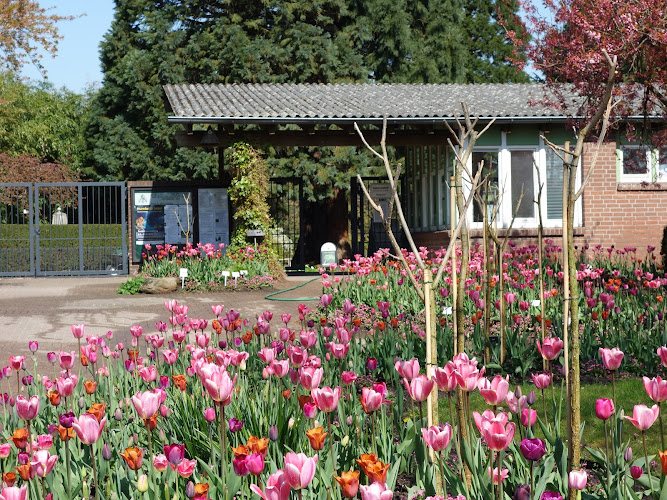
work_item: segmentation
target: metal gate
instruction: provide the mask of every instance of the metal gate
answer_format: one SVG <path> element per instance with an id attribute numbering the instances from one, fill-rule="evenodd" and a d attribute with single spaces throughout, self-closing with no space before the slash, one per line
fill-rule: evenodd
<path id="1" fill-rule="evenodd" d="M 305 233 L 303 211 L 303 180 L 295 178 L 270 178 L 268 201 L 272 220 L 274 224 L 270 231 L 270 238 L 271 244 L 278 258 L 286 271 L 304 270 L 305 266 L 304 240 L 302 237 Z"/>
<path id="2" fill-rule="evenodd" d="M 59 276 L 84 275 L 127 274 L 128 255 L 126 221 L 126 195 L 124 182 L 108 183 L 46 183 L 26 184 L 0 184 L 0 276 Z"/>
<path id="3" fill-rule="evenodd" d="M 381 248 L 391 248 L 391 244 L 386 234 L 383 223 L 366 198 L 357 178 L 353 177 L 351 181 L 350 204 L 350 235 L 352 254 L 367 256 L 372 254 Z M 385 193 L 390 192 L 388 179 L 384 177 L 364 177 L 362 180 L 367 190 L 373 195 L 372 186 L 383 185 Z M 408 243 L 395 215 L 395 207 L 391 223 L 393 232 L 399 245 L 404 248 Z M 399 197 L 402 201 L 402 196 L 404 180 L 400 180 L 398 188 Z M 380 199 L 385 211 L 387 210 L 389 204 Z"/>
<path id="4" fill-rule="evenodd" d="M 33 185 L 28 183 L 9 183 L 0 185 L 0 276 L 34 276 L 35 272 L 34 250 L 33 209 Z"/>

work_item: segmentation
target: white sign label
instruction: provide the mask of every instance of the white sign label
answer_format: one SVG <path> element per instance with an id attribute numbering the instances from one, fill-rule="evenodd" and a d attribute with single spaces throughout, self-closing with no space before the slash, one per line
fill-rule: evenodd
<path id="1" fill-rule="evenodd" d="M 180 268 L 179 271 L 179 277 L 184 278 L 188 277 L 188 269 L 186 268 Z"/>

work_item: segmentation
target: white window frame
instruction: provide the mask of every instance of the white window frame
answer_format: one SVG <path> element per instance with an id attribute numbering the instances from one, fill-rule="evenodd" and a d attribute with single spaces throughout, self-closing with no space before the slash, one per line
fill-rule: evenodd
<path id="1" fill-rule="evenodd" d="M 657 177 L 657 171 L 658 167 L 657 162 L 657 150 L 654 150 L 645 145 L 631 144 L 620 144 L 617 148 L 617 163 L 618 181 L 622 183 L 631 183 L 654 182 Z M 647 172 L 640 174 L 626 174 L 623 172 L 624 152 L 625 149 L 639 150 L 644 149 L 646 156 Z"/>
<path id="2" fill-rule="evenodd" d="M 508 228 L 512 218 L 512 212 L 514 208 L 511 197 L 511 151 L 533 151 L 533 157 L 539 171 L 540 179 L 543 184 L 541 204 L 543 228 L 562 228 L 562 219 L 547 219 L 546 156 L 548 147 L 540 137 L 539 145 L 531 145 L 527 146 L 517 145 L 508 146 L 506 140 L 506 133 L 502 132 L 501 146 L 493 147 L 486 146 L 475 148 L 474 152 L 498 152 L 498 181 L 499 187 L 504 187 L 505 192 L 500 196 L 500 206 L 495 224 L 496 228 Z M 533 218 L 516 218 L 513 225 L 513 229 L 537 229 L 539 222 L 537 206 L 535 206 Z M 574 221 L 575 227 L 583 226 L 582 207 L 582 196 L 575 203 L 575 216 Z M 473 211 L 471 206 L 467 215 L 471 229 L 483 229 L 483 222 L 473 222 Z M 533 194 L 537 195 L 539 188 L 536 172 L 533 176 Z M 581 186 L 581 163 L 577 169 L 576 190 Z M 470 178 L 464 182 L 466 186 L 465 193 L 467 197 L 470 192 Z M 472 154 L 467 167 L 472 173 Z M 525 197 L 522 203 L 527 202 Z"/>

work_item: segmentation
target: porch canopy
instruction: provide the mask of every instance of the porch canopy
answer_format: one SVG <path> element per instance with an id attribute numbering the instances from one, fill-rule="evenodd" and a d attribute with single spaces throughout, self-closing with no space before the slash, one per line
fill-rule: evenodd
<path id="1" fill-rule="evenodd" d="M 544 104 L 546 87 L 540 84 L 185 84 L 163 86 L 167 99 L 168 123 L 184 125 L 184 129 L 176 132 L 177 145 L 187 147 L 224 147 L 241 140 L 258 145 L 287 146 L 362 146 L 361 141 L 353 126 L 356 121 L 370 145 L 380 144 L 383 117 L 387 118 L 387 145 L 399 146 L 445 144 L 448 132 L 443 122 L 453 122 L 462 115 L 462 103 L 466 102 L 472 117 L 479 117 L 481 124 L 495 118 L 498 124 L 565 122 L 567 117 L 555 108 Z M 574 104 L 574 98 L 570 97 L 570 104 Z"/>

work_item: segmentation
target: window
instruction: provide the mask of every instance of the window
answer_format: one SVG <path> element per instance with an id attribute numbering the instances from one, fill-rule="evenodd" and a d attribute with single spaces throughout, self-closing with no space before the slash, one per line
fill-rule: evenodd
<path id="1" fill-rule="evenodd" d="M 473 222 L 483 222 L 484 214 L 483 207 L 480 203 L 485 203 L 487 208 L 487 216 L 491 218 L 495 205 L 495 201 L 498 197 L 498 151 L 474 151 L 472 157 L 472 173 L 474 177 L 477 173 L 481 164 L 482 166 L 482 173 L 480 177 L 480 183 L 486 179 L 487 183 L 480 191 L 480 199 L 473 200 Z"/>
<path id="2" fill-rule="evenodd" d="M 534 169 L 533 158 L 534 154 L 533 150 L 515 150 L 510 151 L 511 159 L 511 206 L 513 214 L 516 218 L 527 219 L 535 218 L 535 210 Z"/>
<path id="3" fill-rule="evenodd" d="M 618 182 L 655 182 L 667 180 L 667 148 L 664 147 L 655 149 L 642 145 L 621 145 L 617 151 L 618 162 L 619 166 L 618 171 Z"/>

